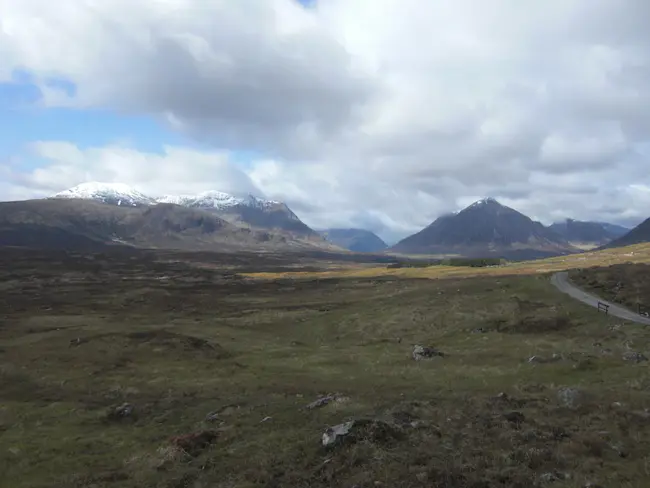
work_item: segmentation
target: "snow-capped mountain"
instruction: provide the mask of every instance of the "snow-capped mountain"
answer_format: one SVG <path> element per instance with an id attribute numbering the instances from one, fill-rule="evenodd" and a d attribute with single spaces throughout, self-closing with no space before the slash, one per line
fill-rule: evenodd
<path id="1" fill-rule="evenodd" d="M 235 225 L 254 228 L 285 231 L 306 236 L 322 238 L 299 219 L 286 204 L 278 201 L 264 199 L 251 195 L 241 197 L 218 191 L 208 191 L 193 195 L 168 195 L 156 198 L 148 196 L 124 184 L 110 183 L 88 182 L 58 193 L 49 198 L 62 199 L 79 199 L 90 200 L 110 205 L 135 207 L 144 206 L 156 206 L 164 204 L 172 204 L 187 208 L 208 211 Z"/>
<path id="2" fill-rule="evenodd" d="M 218 191 L 207 191 L 194 195 L 166 195 L 155 200 L 159 203 L 170 203 L 195 208 L 226 209 L 240 205 L 259 208 L 265 208 L 282 204 L 281 202 L 263 199 L 250 195 L 243 197 L 237 197 L 227 193 Z"/>
<path id="3" fill-rule="evenodd" d="M 154 199 L 125 184 L 117 183 L 86 182 L 64 191 L 58 193 L 49 198 L 68 199 L 77 199 L 92 200 L 108 204 L 122 206 L 133 206 L 150 205 L 155 203 Z"/>

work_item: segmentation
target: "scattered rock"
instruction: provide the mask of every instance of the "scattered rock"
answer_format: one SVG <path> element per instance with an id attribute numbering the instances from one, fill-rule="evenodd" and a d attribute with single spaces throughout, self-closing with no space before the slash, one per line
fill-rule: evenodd
<path id="1" fill-rule="evenodd" d="M 110 420 L 120 420 L 128 418 L 132 418 L 134 415 L 134 406 L 128 403 L 124 403 L 119 406 L 112 408 L 109 412 L 107 416 Z"/>
<path id="2" fill-rule="evenodd" d="M 648 361 L 648 358 L 644 355 L 642 353 L 630 351 L 628 351 L 623 354 L 622 359 L 626 361 L 637 363 Z"/>
<path id="3" fill-rule="evenodd" d="M 211 412 L 206 415 L 205 420 L 207 422 L 223 422 L 223 421 L 219 416 L 219 412 L 213 411 L 215 412 Z"/>
<path id="4" fill-rule="evenodd" d="M 540 475 L 539 480 L 542 483 L 550 483 L 570 479 L 570 475 L 567 473 L 562 473 L 556 471 L 552 472 L 547 472 Z"/>
<path id="5" fill-rule="evenodd" d="M 557 362 L 563 360 L 564 358 L 561 354 L 555 353 L 550 357 L 552 358 L 545 358 L 541 356 L 534 355 L 529 358 L 527 362 L 532 363 L 540 364 Z"/>
<path id="6" fill-rule="evenodd" d="M 608 327 L 610 331 L 618 331 L 622 328 L 622 324 L 614 324 Z"/>
<path id="7" fill-rule="evenodd" d="M 583 488 L 603 488 L 602 485 L 596 484 L 598 483 L 592 482 L 590 481 L 585 484 Z"/>
<path id="8" fill-rule="evenodd" d="M 353 427 L 356 421 L 350 421 L 342 424 L 339 424 L 329 428 L 323 433 L 322 438 L 322 442 L 323 446 L 328 447 L 334 445 L 340 437 L 348 435 L 350 431 Z"/>
<path id="9" fill-rule="evenodd" d="M 445 354 L 432 347 L 428 347 L 420 345 L 415 345 L 413 349 L 412 356 L 415 361 L 432 359 L 436 357 L 444 357 Z"/>
<path id="10" fill-rule="evenodd" d="M 322 397 L 308 404 L 305 408 L 309 410 L 311 410 L 322 407 L 326 405 L 335 400 L 337 399 L 336 395 L 328 395 L 323 397 Z"/>
<path id="11" fill-rule="evenodd" d="M 488 331 L 488 330 L 482 327 L 480 327 L 473 330 L 472 331 L 473 334 L 480 334 L 487 333 Z"/>
<path id="12" fill-rule="evenodd" d="M 322 437 L 322 445 L 325 447 L 331 447 L 345 441 L 353 442 L 360 439 L 368 440 L 374 443 L 386 443 L 399 438 L 403 435 L 402 430 L 386 421 L 378 419 L 356 419 L 327 428 Z"/>
<path id="13" fill-rule="evenodd" d="M 575 388 L 569 387 L 565 387 L 559 389 L 557 393 L 558 399 L 561 405 L 571 408 L 576 408 L 583 402 L 584 398 L 584 394 L 579 390 Z"/>
<path id="14" fill-rule="evenodd" d="M 173 437 L 170 439 L 171 443 L 191 456 L 195 456 L 208 447 L 216 440 L 219 432 L 208 430 Z"/>
<path id="15" fill-rule="evenodd" d="M 609 444 L 610 448 L 615 451 L 618 455 L 619 457 L 624 458 L 628 457 L 628 452 L 623 445 L 619 444 Z"/>

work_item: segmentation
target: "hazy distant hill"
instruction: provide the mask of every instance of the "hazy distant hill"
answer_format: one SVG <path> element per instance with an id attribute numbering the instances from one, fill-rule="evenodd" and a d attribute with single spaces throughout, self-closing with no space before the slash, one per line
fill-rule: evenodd
<path id="1" fill-rule="evenodd" d="M 325 238 L 334 244 L 345 249 L 356 252 L 380 252 L 387 248 L 386 243 L 381 238 L 371 231 L 355 228 L 331 228 L 320 232 Z"/>

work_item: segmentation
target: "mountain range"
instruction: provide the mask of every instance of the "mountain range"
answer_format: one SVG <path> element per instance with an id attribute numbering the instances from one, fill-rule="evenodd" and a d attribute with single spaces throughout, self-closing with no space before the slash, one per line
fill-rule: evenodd
<path id="1" fill-rule="evenodd" d="M 440 216 L 425 228 L 390 247 L 375 234 L 368 230 L 355 228 L 310 229 L 285 203 L 251 195 L 237 196 L 218 191 L 208 191 L 193 195 L 169 195 L 153 197 L 122 184 L 89 182 L 42 199 L 0 203 L 0 245 L 9 245 L 70 248 L 121 245 L 198 250 L 319 250 L 342 252 L 399 254 L 454 255 L 473 257 L 503 257 L 509 259 L 530 259 L 578 252 L 597 247 L 607 247 L 650 241 L 650 219 L 631 231 L 623 227 L 601 222 L 583 222 L 570 219 L 547 226 L 491 198 L 479 200 L 461 211 Z"/>

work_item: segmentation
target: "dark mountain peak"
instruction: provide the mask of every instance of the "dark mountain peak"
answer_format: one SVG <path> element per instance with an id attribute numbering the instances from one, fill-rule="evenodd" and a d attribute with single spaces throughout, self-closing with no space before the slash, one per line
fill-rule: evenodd
<path id="1" fill-rule="evenodd" d="M 462 254 L 468 256 L 490 256 L 497 255 L 508 257 L 515 254 L 528 257 L 557 254 L 561 254 L 574 250 L 564 238 L 523 214 L 500 203 L 495 198 L 485 198 L 470 205 L 456 214 L 448 214 L 440 217 L 423 230 L 399 242 L 392 250 L 400 252 L 418 254 Z"/>

